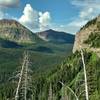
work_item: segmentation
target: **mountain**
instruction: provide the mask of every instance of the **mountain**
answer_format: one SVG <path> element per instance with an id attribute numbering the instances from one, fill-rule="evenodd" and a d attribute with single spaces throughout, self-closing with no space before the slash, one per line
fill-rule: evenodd
<path id="1" fill-rule="evenodd" d="M 90 50 L 93 51 L 100 52 L 100 48 L 99 50 L 100 44 L 100 16 L 97 16 L 97 17 L 89 21 L 86 25 L 82 27 L 78 33 L 76 34 L 75 41 L 73 49 L 73 53 L 74 52 L 78 50 L 80 50 L 80 45 L 81 47 L 81 48 L 85 48 Z"/>
<path id="2" fill-rule="evenodd" d="M 73 43 L 74 41 L 74 35 L 68 33 L 55 31 L 51 29 L 49 30 L 37 33 L 38 36 L 42 39 L 46 41 L 57 43 Z"/>
<path id="3" fill-rule="evenodd" d="M 4 20 L 0 20 L 0 38 L 1 38 L 12 41 L 20 43 L 35 43 L 37 39 L 39 42 L 39 38 L 33 33 L 21 24 L 18 22 L 14 20 L 2 19 Z"/>
<path id="4" fill-rule="evenodd" d="M 45 41 L 42 39 L 36 34 L 32 32 L 24 26 L 18 22 L 14 20 L 2 19 L 4 20 L 0 20 L 0 47 L 9 48 L 21 48 L 29 50 L 34 51 L 45 53 L 62 53 L 64 54 L 70 51 L 71 52 L 73 46 L 74 36 L 69 34 L 62 33 L 56 32 L 52 30 L 45 31 L 49 34 L 49 35 L 48 35 L 50 39 L 51 35 L 50 36 L 51 33 L 53 37 L 53 39 L 52 37 L 53 42 L 49 41 Z M 54 43 L 54 41 L 56 38 L 57 36 L 57 41 L 59 38 L 59 42 L 60 41 L 59 37 L 63 38 L 63 42 L 65 42 L 64 44 L 58 43 Z M 53 32 L 55 34 L 52 34 Z"/>

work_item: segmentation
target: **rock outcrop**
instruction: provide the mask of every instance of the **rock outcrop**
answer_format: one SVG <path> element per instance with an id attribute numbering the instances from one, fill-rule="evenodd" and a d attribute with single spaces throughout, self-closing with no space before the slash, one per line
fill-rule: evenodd
<path id="1" fill-rule="evenodd" d="M 89 39 L 89 37 L 91 34 L 100 34 L 100 21 L 100 16 L 99 16 L 94 19 L 90 21 L 84 26 L 80 29 L 80 30 L 76 35 L 73 49 L 73 54 L 75 51 L 79 51 L 80 50 L 80 46 L 83 50 L 84 48 L 88 50 L 89 48 L 89 50 L 97 52 L 100 51 L 99 48 L 91 47 L 90 44 L 84 42 Z M 99 35 L 99 39 L 100 37 L 100 35 Z"/>

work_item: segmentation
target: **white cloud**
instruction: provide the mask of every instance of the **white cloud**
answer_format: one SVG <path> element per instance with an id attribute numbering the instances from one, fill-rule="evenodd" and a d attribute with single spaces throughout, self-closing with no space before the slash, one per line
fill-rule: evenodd
<path id="1" fill-rule="evenodd" d="M 71 22 L 67 25 L 73 27 L 71 26 L 75 27 L 74 26 L 78 27 L 82 27 L 83 25 L 87 23 L 87 20 L 75 20 Z"/>
<path id="2" fill-rule="evenodd" d="M 40 12 L 39 15 L 40 17 L 39 18 L 40 30 L 44 30 L 49 28 L 50 23 L 51 19 L 51 16 L 49 12 L 43 12 L 45 13 Z"/>
<path id="3" fill-rule="evenodd" d="M 76 6 L 79 7 L 87 7 L 85 6 L 98 8 L 100 7 L 100 0 L 73 0 L 71 3 L 71 4 Z"/>
<path id="4" fill-rule="evenodd" d="M 84 10 L 83 9 L 80 13 L 80 18 L 85 18 L 89 16 L 93 13 L 94 9 L 90 7 L 91 8 L 88 8 Z"/>
<path id="5" fill-rule="evenodd" d="M 21 23 L 30 29 L 33 30 L 33 29 L 38 27 L 38 20 L 39 16 L 37 11 L 32 8 L 30 4 L 26 4 L 25 8 L 24 9 L 23 14 L 19 19 L 20 24 Z"/>
<path id="6" fill-rule="evenodd" d="M 63 29 L 64 30 L 68 30 L 70 32 L 75 33 L 84 25 L 90 20 L 94 18 L 100 14 L 100 1 L 98 0 L 74 0 L 70 3 L 73 5 L 77 7 L 79 7 L 77 8 L 81 10 L 80 11 L 78 15 L 79 16 L 77 16 L 70 22 L 66 25 L 65 26 Z"/>
<path id="7" fill-rule="evenodd" d="M 62 31 L 74 34 L 79 31 L 82 26 L 84 25 L 90 20 L 94 18 L 100 14 L 100 0 L 72 0 L 71 3 L 73 6 L 78 8 L 79 10 L 79 14 L 77 16 L 73 16 L 72 20 L 70 22 L 63 25 L 53 25 L 53 27 L 52 28 L 56 30 Z"/>
<path id="8" fill-rule="evenodd" d="M 20 0 L 0 0 L 0 6 L 9 7 L 14 7 L 18 5 Z"/>
<path id="9" fill-rule="evenodd" d="M 46 30 L 47 30 L 49 26 L 51 18 L 50 13 L 46 11 L 46 12 L 43 13 L 35 10 L 32 8 L 30 4 L 26 4 L 26 5 L 24 9 L 23 14 L 19 19 L 18 21 L 33 31 L 39 30 L 37 31 Z"/>
<path id="10" fill-rule="evenodd" d="M 80 14 L 80 18 L 86 18 L 90 19 L 97 16 L 99 13 L 100 15 L 100 0 L 74 0 L 70 3 L 73 3 L 71 4 L 79 8 L 80 10 L 81 8 Z"/>

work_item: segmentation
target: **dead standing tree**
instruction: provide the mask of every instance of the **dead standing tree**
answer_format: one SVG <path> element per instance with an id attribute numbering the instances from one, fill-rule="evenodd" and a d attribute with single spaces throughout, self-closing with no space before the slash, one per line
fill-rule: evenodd
<path id="1" fill-rule="evenodd" d="M 52 86 L 50 82 L 49 92 L 48 99 L 49 100 L 53 100 L 53 95 Z"/>
<path id="2" fill-rule="evenodd" d="M 25 53 L 24 51 L 24 56 L 22 65 L 21 70 L 19 75 L 19 79 L 17 87 L 15 96 L 15 100 L 19 100 L 19 98 L 22 100 L 28 100 L 28 98 L 33 98 L 31 97 L 29 97 L 27 98 L 28 91 L 31 91 L 32 93 L 30 86 L 31 88 L 31 78 L 30 74 L 29 74 L 31 70 L 29 68 L 29 55 L 27 51 Z M 30 99 L 30 100 L 31 100 L 32 99 Z"/>
<path id="3" fill-rule="evenodd" d="M 89 100 L 88 87 L 87 79 L 86 68 L 84 57 L 83 50 L 81 48 L 81 54 L 83 66 L 84 72 L 84 76 L 85 84 L 85 88 L 86 100 Z"/>

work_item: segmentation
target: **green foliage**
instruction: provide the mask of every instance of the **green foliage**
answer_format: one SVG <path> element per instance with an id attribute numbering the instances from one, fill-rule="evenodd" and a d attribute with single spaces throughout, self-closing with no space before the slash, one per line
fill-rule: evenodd
<path id="1" fill-rule="evenodd" d="M 72 93 L 67 87 L 67 86 L 71 88 L 76 94 L 78 97 L 79 95 L 79 100 L 84 100 L 85 98 L 84 78 L 82 61 L 81 57 L 80 52 L 76 52 L 76 53 L 71 55 L 65 59 L 65 57 L 60 54 L 58 56 L 57 54 L 43 53 L 30 50 L 30 54 L 31 68 L 33 70 L 32 79 L 32 94 L 33 100 L 48 100 L 50 92 L 51 90 L 52 98 L 54 98 L 56 100 L 61 100 L 63 94 L 64 98 L 69 98 L 70 100 L 74 100 L 75 98 L 75 97 Z M 16 86 L 14 82 L 7 80 L 14 74 L 11 74 L 17 70 L 19 65 L 21 65 L 23 50 L 24 49 L 8 49 L 0 48 L 0 69 L 3 69 L 1 70 L 0 71 L 0 100 L 7 100 L 8 97 L 11 100 L 14 96 L 14 92 L 16 88 Z M 87 78 L 88 80 L 89 100 L 99 100 L 100 98 L 100 59 L 95 53 L 91 52 L 86 52 L 84 49 L 84 55 L 86 66 Z M 64 85 L 64 86 L 60 83 L 61 81 Z M 30 94 L 29 92 L 28 96 Z"/>
<path id="2" fill-rule="evenodd" d="M 72 93 L 67 87 L 68 86 L 75 92 L 78 97 L 79 95 L 79 100 L 84 100 L 85 98 L 85 94 L 84 90 L 85 92 L 84 80 L 83 67 L 81 59 L 80 53 L 77 53 L 70 56 L 64 61 L 63 62 L 60 67 L 59 65 L 56 69 L 51 71 L 48 75 L 47 75 L 42 76 L 45 78 L 40 78 L 44 80 L 44 82 L 39 80 L 37 83 L 41 84 L 46 84 L 45 85 L 43 89 L 43 85 L 42 86 L 42 91 L 43 95 L 45 93 L 46 98 L 42 100 L 47 100 L 46 96 L 47 97 L 48 97 L 50 83 L 52 86 L 53 98 L 56 98 L 56 100 L 60 100 L 62 97 L 63 94 L 64 98 L 71 98 L 69 99 L 74 100 L 75 98 L 75 97 Z M 100 60 L 95 53 L 85 52 L 84 51 L 85 59 L 86 67 L 88 83 L 89 96 L 90 100 L 93 100 L 95 97 L 95 99 L 98 100 L 100 99 L 99 94 L 100 96 L 100 84 L 99 86 L 100 80 L 100 76 L 99 78 L 100 72 L 100 66 L 99 68 L 100 64 Z M 40 96 L 39 91 L 38 91 L 37 96 L 38 99 L 38 93 Z M 64 86 L 59 82 L 61 82 L 66 86 Z M 38 88 L 35 90 L 40 90 Z M 48 92 L 45 92 L 46 89 Z M 42 94 L 41 95 L 42 97 Z"/>
<path id="3" fill-rule="evenodd" d="M 18 48 L 20 49 L 15 48 L 11 49 L 13 48 L 0 48 L 0 88 L 1 86 L 0 91 L 0 95 L 2 99 L 0 99 L 1 100 L 7 100 L 6 96 L 7 97 L 10 98 L 14 97 L 14 92 L 16 88 L 16 84 L 15 82 L 13 86 L 13 83 L 10 83 L 11 85 L 7 85 L 8 84 L 9 84 L 9 78 L 10 80 L 14 74 L 12 73 L 14 73 L 20 68 L 22 60 L 24 49 L 24 48 L 22 49 Z M 40 80 L 38 80 L 38 76 L 44 73 L 45 74 L 47 74 L 48 73 L 58 65 L 59 65 L 62 60 L 63 62 L 63 58 L 64 60 L 66 55 L 63 55 L 59 53 L 54 53 L 54 54 L 38 52 L 30 50 L 30 54 L 31 68 L 33 71 L 33 75 L 32 75 L 33 77 L 31 78 L 35 79 L 36 78 L 35 82 L 39 81 L 38 82 L 41 86 L 42 84 L 43 81 L 43 85 L 44 83 L 43 87 L 43 90 L 46 91 L 42 94 L 44 99 L 45 95 L 46 92 L 47 94 L 47 89 L 45 89 L 45 86 L 49 86 L 47 85 L 49 84 L 45 85 L 43 80 L 42 82 L 42 77 L 40 82 Z M 36 82 L 36 87 L 32 87 L 35 88 L 37 87 L 40 88 L 42 87 L 39 87 L 37 83 Z M 12 90 L 11 89 L 12 88 L 13 93 L 8 91 Z M 36 94 L 39 90 L 36 89 Z M 8 93 L 11 93 L 9 96 Z M 34 89 L 32 90 L 35 91 Z M 5 84 L 6 83 L 7 83 L 6 85 Z M 35 86 L 34 84 L 33 86 Z M 39 95 L 41 95 L 40 93 Z M 34 83 L 34 80 L 33 81 Z M 3 99 L 4 98 L 6 99 Z"/>
<path id="4" fill-rule="evenodd" d="M 100 22 L 98 22 L 97 24 L 97 28 L 100 32 Z"/>
<path id="5" fill-rule="evenodd" d="M 96 47 L 96 48 L 100 47 L 100 33 L 91 33 L 88 38 L 88 39 L 83 42 L 90 45 L 90 47 Z"/>

